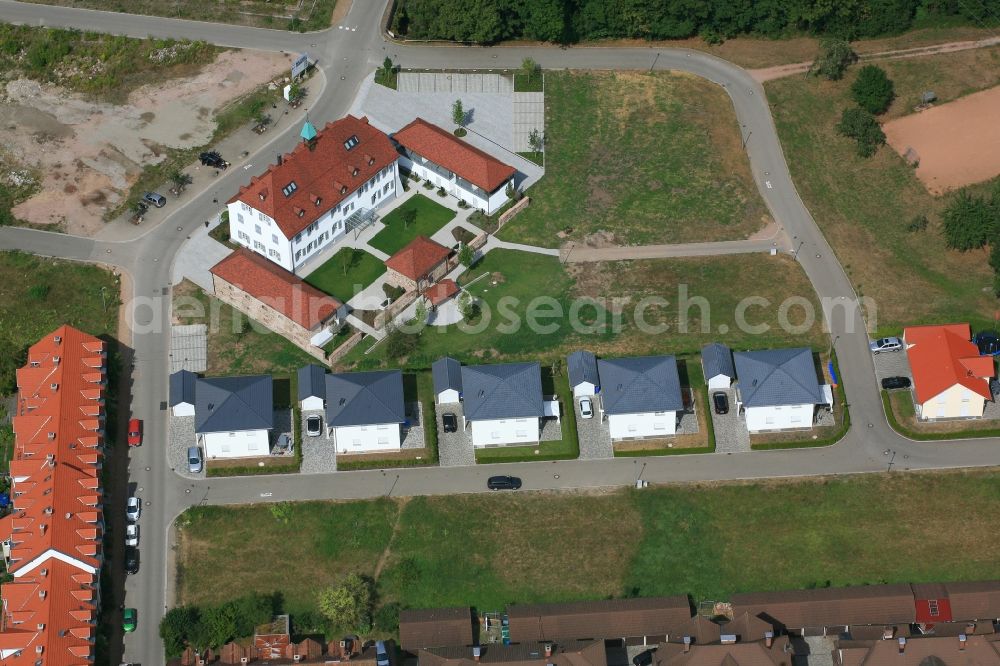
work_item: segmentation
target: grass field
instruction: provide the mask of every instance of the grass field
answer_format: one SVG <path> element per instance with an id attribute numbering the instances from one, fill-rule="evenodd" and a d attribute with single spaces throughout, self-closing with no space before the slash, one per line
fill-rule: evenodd
<path id="1" fill-rule="evenodd" d="M 383 274 L 386 269 L 384 263 L 369 253 L 362 250 L 351 248 L 343 248 L 324 264 L 304 278 L 307 283 L 345 303 Z"/>
<path id="2" fill-rule="evenodd" d="M 993 279 L 984 252 L 961 253 L 945 250 L 939 217 L 948 199 L 931 197 L 917 180 L 912 169 L 890 148 L 882 147 L 873 159 L 857 158 L 853 143 L 835 134 L 841 110 L 851 104 L 849 88 L 856 74 L 850 70 L 843 81 L 833 82 L 799 76 L 767 83 L 765 87 L 791 173 L 804 201 L 838 255 L 858 291 L 878 302 L 878 331 L 898 331 L 902 325 L 953 321 L 970 321 L 974 327 L 986 324 L 997 302 L 988 291 Z M 898 99 L 887 115 L 904 114 L 922 90 L 934 89 L 943 101 L 1000 81 L 1000 47 L 882 63 L 895 83 Z M 907 232 L 907 223 L 920 213 L 931 219 L 925 231 Z M 981 190 L 990 187 L 989 182 L 971 189 Z"/>
<path id="3" fill-rule="evenodd" d="M 627 244 L 667 243 L 745 238 L 765 224 L 766 208 L 754 185 L 731 102 L 722 88 L 693 76 L 670 74 L 550 72 L 546 77 L 546 176 L 528 192 L 532 204 L 498 234 L 504 240 L 556 247 L 565 239 L 581 241 L 591 239 Z"/>
<path id="4" fill-rule="evenodd" d="M 380 598 L 410 607 L 473 605 L 482 610 L 497 610 L 510 603 L 689 593 L 697 600 L 724 600 L 735 592 L 867 583 L 990 579 L 1000 576 L 1000 545 L 988 530 L 954 528 L 954 515 L 990 515 L 1000 510 L 1000 473 L 868 476 L 837 480 L 714 486 L 666 487 L 598 493 L 519 493 L 293 505 L 288 523 L 277 522 L 268 506 L 194 509 L 182 516 L 179 549 L 181 602 L 213 602 L 225 599 L 234 590 L 283 591 L 292 613 L 311 607 L 318 588 L 350 570 L 372 575 L 381 556 L 386 563 L 378 578 Z M 931 495 L 949 511 L 913 511 Z M 287 576 L 288 562 L 294 562 L 296 576 Z M 233 560 L 234 548 L 247 556 Z"/>
<path id="5" fill-rule="evenodd" d="M 207 354 L 208 358 L 207 375 L 244 375 L 266 373 L 281 375 L 293 374 L 301 366 L 316 362 L 315 358 L 303 351 L 286 339 L 245 316 L 228 305 L 209 295 L 189 281 L 185 280 L 173 289 L 173 314 L 176 324 L 206 324 L 208 328 Z"/>
<path id="6" fill-rule="evenodd" d="M 788 257 L 760 255 L 562 265 L 553 257 L 508 250 L 493 250 L 463 278 L 467 284 L 482 274 L 490 274 L 467 288 L 483 302 L 484 318 L 467 333 L 456 326 L 426 328 L 408 362 L 412 367 L 425 367 L 444 354 L 468 361 L 535 360 L 550 362 L 582 347 L 607 356 L 697 352 L 704 343 L 719 340 L 739 349 L 795 345 L 827 346 L 829 342 L 818 320 L 802 332 L 787 332 L 780 327 L 780 303 L 791 297 L 806 298 L 819 318 L 819 308 L 811 287 L 800 267 Z M 768 330 L 758 334 L 742 331 L 735 318 L 739 301 L 748 296 L 765 296 L 771 304 L 766 307 L 749 307 L 744 318 L 749 325 L 764 324 Z M 529 304 L 541 294 L 563 314 L 553 319 L 540 319 L 534 331 L 528 324 Z M 365 356 L 366 344 L 361 344 L 344 358 L 342 364 L 373 366 L 386 361 L 382 347 Z M 637 305 L 646 297 L 666 298 L 667 306 L 653 304 L 642 311 L 641 319 L 651 326 L 668 327 L 660 333 L 643 331 L 638 324 Z M 787 310 L 788 323 L 806 324 L 802 308 L 795 306 Z M 550 311 L 544 302 L 536 302 L 538 313 Z M 682 308 L 686 313 L 687 328 L 682 331 Z M 681 289 L 686 289 L 688 307 L 684 308 Z M 519 327 L 509 324 L 514 319 L 521 321 Z M 622 314 L 614 315 L 616 303 Z M 548 333 L 541 326 L 555 327 Z M 698 307 L 703 297 L 706 308 Z"/>
<path id="7" fill-rule="evenodd" d="M 416 237 L 421 235 L 429 238 L 455 216 L 455 212 L 418 193 L 380 220 L 387 226 L 370 240 L 370 245 L 392 256 Z M 403 213 L 409 210 L 415 211 L 416 215 L 415 221 L 408 226 L 404 226 Z"/>
<path id="8" fill-rule="evenodd" d="M 69 324 L 95 336 L 116 336 L 119 299 L 119 281 L 109 272 L 94 266 L 71 262 L 46 259 L 16 252 L 0 252 L 0 395 L 10 394 L 16 389 L 15 370 L 26 362 L 26 349 L 44 335 L 64 324 Z"/>

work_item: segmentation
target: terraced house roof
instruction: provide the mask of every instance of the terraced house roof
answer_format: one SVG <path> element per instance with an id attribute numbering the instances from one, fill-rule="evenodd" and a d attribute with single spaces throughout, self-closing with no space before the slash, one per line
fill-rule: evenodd
<path id="1" fill-rule="evenodd" d="M 15 439 L 11 465 L 13 512 L 0 520 L 0 539 L 10 539 L 9 572 L 15 580 L 2 586 L 3 614 L 0 647 L 4 666 L 33 666 L 43 657 L 45 666 L 71 666 L 93 663 L 93 644 L 97 614 L 97 577 L 102 561 L 102 492 L 99 478 L 105 423 L 106 362 L 105 343 L 70 326 L 62 326 L 28 349 L 28 364 L 17 371 L 18 397 L 12 422 Z"/>

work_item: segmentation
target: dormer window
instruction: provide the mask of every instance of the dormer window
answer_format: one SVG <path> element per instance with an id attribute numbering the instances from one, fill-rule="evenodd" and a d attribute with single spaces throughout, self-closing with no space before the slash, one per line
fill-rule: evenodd
<path id="1" fill-rule="evenodd" d="M 358 137 L 355 135 L 350 136 L 344 143 L 345 149 L 349 151 L 358 145 L 359 141 Z"/>
<path id="2" fill-rule="evenodd" d="M 287 197 L 291 196 L 297 189 L 297 185 L 293 180 L 284 187 L 282 189 L 283 194 Z"/>
<path id="3" fill-rule="evenodd" d="M 315 206 L 319 206 L 322 202 L 322 198 L 317 195 L 313 194 L 309 196 L 312 201 L 313 201 Z"/>
<path id="4" fill-rule="evenodd" d="M 341 186 L 340 193 L 342 194 L 346 194 L 348 190 L 347 186 Z"/>
<path id="5" fill-rule="evenodd" d="M 375 162 L 375 158 L 369 154 L 365 154 L 364 157 L 366 161 L 369 166 L 373 165 Z"/>
<path id="6" fill-rule="evenodd" d="M 295 207 L 294 210 L 297 216 L 297 217 L 301 218 L 304 217 L 305 212 L 303 208 Z"/>
<path id="7" fill-rule="evenodd" d="M 259 197 L 261 201 L 262 201 L 266 200 L 267 196 L 267 191 L 266 189 L 259 191 Z"/>
<path id="8" fill-rule="evenodd" d="M 358 167 L 352 165 L 348 167 L 349 170 L 352 176 L 357 176 L 359 172 L 359 171 Z"/>

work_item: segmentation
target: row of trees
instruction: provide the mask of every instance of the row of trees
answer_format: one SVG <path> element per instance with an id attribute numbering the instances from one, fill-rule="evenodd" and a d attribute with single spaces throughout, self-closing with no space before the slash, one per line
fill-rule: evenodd
<path id="1" fill-rule="evenodd" d="M 1000 182 L 997 182 L 989 196 L 975 196 L 964 190 L 959 192 L 951 199 L 942 216 L 943 227 L 946 243 L 949 248 L 965 251 L 983 248 L 987 243 L 990 247 L 989 263 L 994 272 L 994 294 L 1000 298 Z"/>
<path id="2" fill-rule="evenodd" d="M 923 24 L 960 19 L 977 23 L 996 19 L 985 12 L 981 4 L 963 0 L 790 0 L 572 0 L 399 0 L 392 24 L 394 32 L 416 39 L 438 39 L 491 43 L 514 39 L 528 39 L 562 43 L 613 38 L 674 39 L 700 35 L 714 42 L 741 34 L 755 34 L 776 38 L 800 31 L 850 39 L 902 32 L 911 27 L 918 17 Z"/>
<path id="3" fill-rule="evenodd" d="M 860 69 L 851 87 L 851 95 L 857 106 L 846 108 L 837 127 L 837 133 L 856 140 L 858 156 L 869 158 L 885 143 L 886 137 L 876 116 L 887 111 L 894 98 L 894 84 L 883 69 L 875 65 L 866 65 Z M 810 69 L 811 74 L 833 80 L 840 80 L 849 66 L 857 60 L 857 56 L 845 41 L 828 41 L 823 44 L 821 53 Z"/>

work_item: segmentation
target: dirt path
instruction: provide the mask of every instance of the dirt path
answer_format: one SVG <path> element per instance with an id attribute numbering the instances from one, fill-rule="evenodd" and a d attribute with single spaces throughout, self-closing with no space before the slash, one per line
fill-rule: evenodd
<path id="1" fill-rule="evenodd" d="M 387 562 L 392 551 L 392 547 L 399 532 L 401 520 L 404 510 L 410 499 L 409 497 L 396 498 L 397 510 L 397 514 L 392 533 L 383 552 L 380 556 L 373 574 L 373 580 L 378 580 Z"/>
<path id="2" fill-rule="evenodd" d="M 921 47 L 860 54 L 860 61 L 901 59 L 948 53 L 983 48 L 1000 45 L 1000 37 L 991 37 L 980 40 L 953 42 Z M 793 75 L 807 73 L 813 62 L 801 62 L 760 69 L 748 70 L 754 79 L 760 83 Z"/>

